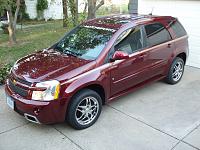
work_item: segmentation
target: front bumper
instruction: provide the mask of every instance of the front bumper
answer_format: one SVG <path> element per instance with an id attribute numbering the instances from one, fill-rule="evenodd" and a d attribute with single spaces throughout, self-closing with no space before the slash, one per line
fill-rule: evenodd
<path id="1" fill-rule="evenodd" d="M 25 117 L 25 118 L 30 121 L 31 117 L 35 118 L 37 120 L 35 121 L 31 121 L 33 122 L 45 124 L 51 124 L 65 121 L 65 117 L 66 113 L 68 99 L 60 99 L 46 102 L 44 101 L 38 101 L 25 99 L 12 91 L 11 90 L 7 84 L 6 83 L 5 90 L 6 94 L 11 97 L 14 101 L 14 110 Z"/>

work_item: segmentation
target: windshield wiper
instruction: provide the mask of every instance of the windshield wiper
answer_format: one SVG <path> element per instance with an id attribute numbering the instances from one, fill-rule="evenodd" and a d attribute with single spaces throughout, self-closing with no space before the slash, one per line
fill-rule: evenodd
<path id="1" fill-rule="evenodd" d="M 71 55 L 71 56 L 78 57 L 78 54 L 75 53 L 69 50 L 65 49 L 63 52 L 64 54 Z"/>
<path id="2" fill-rule="evenodd" d="M 54 46 L 56 47 L 54 48 L 56 51 L 63 52 L 63 50 L 60 46 L 56 45 L 58 46 Z"/>

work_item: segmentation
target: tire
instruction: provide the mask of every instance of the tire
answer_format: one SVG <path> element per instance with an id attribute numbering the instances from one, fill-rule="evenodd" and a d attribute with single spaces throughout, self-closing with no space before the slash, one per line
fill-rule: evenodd
<path id="1" fill-rule="evenodd" d="M 176 57 L 173 61 L 170 67 L 168 74 L 166 78 L 166 82 L 169 84 L 173 84 L 171 85 L 178 83 L 181 79 L 183 75 L 184 71 L 184 68 L 185 64 L 182 58 Z"/>
<path id="2" fill-rule="evenodd" d="M 69 105 L 67 113 L 66 118 L 69 124 L 74 128 L 79 130 L 87 128 L 93 125 L 97 120 L 100 115 L 102 108 L 102 100 L 98 93 L 92 90 L 88 89 L 84 89 L 82 90 L 73 96 L 73 97 L 70 104 Z"/>

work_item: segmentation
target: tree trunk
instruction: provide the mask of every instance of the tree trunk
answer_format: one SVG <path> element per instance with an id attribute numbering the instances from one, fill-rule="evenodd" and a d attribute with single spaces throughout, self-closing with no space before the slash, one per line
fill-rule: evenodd
<path id="1" fill-rule="evenodd" d="M 90 20 L 88 19 L 92 19 L 96 17 L 95 14 L 94 9 L 95 11 L 95 8 L 94 1 L 97 1 L 95 0 L 88 0 L 88 15 L 87 19 Z"/>
<path id="2" fill-rule="evenodd" d="M 74 13 L 75 17 L 74 15 L 75 19 L 75 25 L 79 24 L 78 23 L 78 0 L 75 0 L 75 15 Z"/>
<path id="3" fill-rule="evenodd" d="M 69 5 L 71 13 L 73 25 L 76 26 L 78 22 L 78 9 L 77 4 L 78 6 L 78 0 L 69 0 Z"/>
<path id="4" fill-rule="evenodd" d="M 137 14 L 138 12 L 138 0 L 129 0 L 128 9 L 130 14 Z"/>
<path id="5" fill-rule="evenodd" d="M 99 4 L 97 6 L 96 4 L 96 0 L 88 0 L 88 15 L 87 19 L 91 19 L 96 18 L 96 12 L 103 4 L 104 6 L 104 0 L 101 0 Z"/>
<path id="6" fill-rule="evenodd" d="M 15 34 L 16 30 L 15 28 L 14 30 L 13 21 L 13 17 L 11 9 L 9 8 L 7 12 L 8 24 L 9 39 L 10 45 L 12 45 L 16 44 L 16 32 Z"/>
<path id="7" fill-rule="evenodd" d="M 67 6 L 67 0 L 62 0 L 63 8 L 63 27 L 67 27 L 68 11 Z"/>
<path id="8" fill-rule="evenodd" d="M 9 7 L 7 12 L 8 24 L 9 40 L 10 44 L 12 45 L 16 44 L 16 32 L 17 18 L 19 13 L 20 7 L 20 0 L 17 0 L 16 3 L 16 8 L 14 18 L 13 17 L 12 11 L 11 7 Z"/>
<path id="9" fill-rule="evenodd" d="M 20 8 L 21 2 L 20 4 L 20 0 L 17 0 L 16 3 L 16 9 L 13 23 L 14 32 L 16 32 L 16 28 L 18 16 Z"/>
<path id="10" fill-rule="evenodd" d="M 86 14 L 88 6 L 88 4 L 89 3 L 85 2 L 84 11 L 83 9 L 83 14 Z"/>

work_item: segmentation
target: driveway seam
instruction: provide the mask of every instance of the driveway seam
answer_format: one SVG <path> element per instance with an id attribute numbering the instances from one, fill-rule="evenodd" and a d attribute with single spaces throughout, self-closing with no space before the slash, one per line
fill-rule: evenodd
<path id="1" fill-rule="evenodd" d="M 171 150 L 175 150 L 173 149 L 181 142 L 182 142 L 198 150 L 200 150 L 200 149 L 185 141 L 183 140 L 188 136 L 195 130 L 200 127 L 200 124 L 199 124 L 195 127 L 181 139 L 180 140 Z"/>
<path id="2" fill-rule="evenodd" d="M 129 117 L 139 122 L 148 126 L 149 127 L 153 128 L 155 130 L 160 132 L 173 138 L 179 141 L 173 146 L 171 150 L 175 150 L 173 149 L 181 142 L 182 142 L 198 150 L 200 150 L 200 149 L 192 145 L 191 144 L 184 141 L 182 140 L 185 138 L 197 128 L 200 127 L 200 124 L 198 125 L 191 131 L 185 136 L 181 139 L 178 138 L 174 136 L 169 134 L 169 133 L 163 131 L 145 122 L 126 113 L 125 113 L 122 111 L 110 105 L 106 104 L 107 106 L 125 115 L 128 117 Z"/>
<path id="3" fill-rule="evenodd" d="M 183 140 L 188 136 L 195 130 L 200 127 L 200 124 L 197 125 L 197 126 L 192 129 L 189 133 L 184 136 L 181 140 Z"/>
<path id="4" fill-rule="evenodd" d="M 84 150 L 82 147 L 70 138 L 61 131 L 54 126 L 53 127 L 54 129 L 66 138 L 78 147 L 79 149 Z"/>
<path id="5" fill-rule="evenodd" d="M 141 122 L 141 123 L 146 125 L 154 129 L 155 130 L 156 130 L 165 134 L 179 141 L 180 139 L 174 136 L 169 134 L 169 133 L 162 131 L 162 130 L 155 127 L 141 120 L 139 120 L 139 119 L 132 116 L 126 113 L 125 113 L 122 111 L 118 109 L 107 104 L 106 103 L 107 106 L 125 115 L 133 119 L 139 121 L 137 122 Z"/>
<path id="6" fill-rule="evenodd" d="M 6 133 L 7 133 L 16 129 L 24 126 L 30 123 L 28 122 L 24 124 L 10 129 L 2 132 L 0 132 L 0 135 Z"/>
<path id="7" fill-rule="evenodd" d="M 181 142 L 188 145 L 189 146 L 197 150 L 200 150 L 199 148 L 192 145 L 191 144 L 181 140 L 176 144 L 175 145 L 171 150 L 174 150 L 178 144 L 182 143 Z"/>

